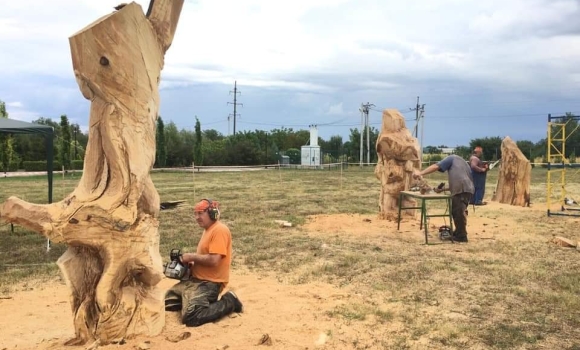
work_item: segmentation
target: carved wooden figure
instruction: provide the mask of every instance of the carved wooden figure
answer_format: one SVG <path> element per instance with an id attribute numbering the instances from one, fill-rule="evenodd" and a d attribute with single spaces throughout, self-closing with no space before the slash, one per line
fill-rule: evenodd
<path id="1" fill-rule="evenodd" d="M 71 292 L 71 304 L 74 317 L 75 335 L 67 344 L 83 344 L 90 340 L 105 344 L 139 334 L 152 335 L 160 333 L 165 323 L 163 293 L 157 286 L 163 277 L 161 257 L 159 251 L 158 215 L 160 207 L 159 197 L 149 175 L 155 159 L 155 131 L 159 105 L 159 82 L 165 53 L 172 42 L 184 0 L 152 0 L 146 15 L 139 4 L 132 2 L 97 20 L 71 37 L 70 42 L 74 73 L 83 96 L 91 101 L 88 142 L 82 178 L 75 190 L 60 202 L 47 205 L 36 205 L 11 196 L 0 208 L 0 216 L 3 220 L 21 225 L 38 232 L 55 242 L 65 242 L 69 248 L 57 261 Z"/>
<path id="2" fill-rule="evenodd" d="M 376 145 L 376 149 L 378 156 L 378 163 L 375 169 L 375 175 L 381 182 L 381 189 L 379 201 L 380 217 L 384 219 L 394 220 L 397 218 L 398 210 L 399 193 L 404 190 L 408 190 L 413 182 L 413 169 L 420 169 L 419 150 L 418 140 L 412 136 L 410 132 L 406 127 L 404 118 L 398 110 L 392 109 L 387 109 L 383 111 L 381 132 L 378 137 Z M 413 206 L 415 202 L 413 199 L 405 199 L 404 206 Z M 405 215 L 414 215 L 414 210 L 406 210 Z"/>
<path id="3" fill-rule="evenodd" d="M 513 205 L 523 206 L 531 204 L 530 203 L 531 165 L 529 161 L 523 154 L 514 141 L 507 135 L 502 142 L 501 147 L 501 164 L 499 170 L 497 187 L 491 200 Z"/>

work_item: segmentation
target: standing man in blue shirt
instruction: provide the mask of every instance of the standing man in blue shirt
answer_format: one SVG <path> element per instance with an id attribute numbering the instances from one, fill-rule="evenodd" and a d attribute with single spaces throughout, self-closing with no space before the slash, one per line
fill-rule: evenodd
<path id="1" fill-rule="evenodd" d="M 474 186 L 470 167 L 464 159 L 456 155 L 450 155 L 439 162 L 428 167 L 421 171 L 416 168 L 414 172 L 414 178 L 420 179 L 424 176 L 432 173 L 436 171 L 443 172 L 448 172 L 448 178 L 449 190 L 452 196 L 452 215 L 455 227 L 452 237 L 453 241 L 460 242 L 468 242 L 466 226 L 467 224 L 466 209 L 474 193 Z"/>

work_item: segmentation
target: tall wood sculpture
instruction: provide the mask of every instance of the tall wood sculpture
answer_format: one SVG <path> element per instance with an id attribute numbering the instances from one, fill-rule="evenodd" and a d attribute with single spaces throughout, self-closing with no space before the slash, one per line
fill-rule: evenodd
<path id="1" fill-rule="evenodd" d="M 494 194 L 491 200 L 513 205 L 522 206 L 531 204 L 530 203 L 531 165 L 529 161 L 523 154 L 514 141 L 507 135 L 502 142 L 501 147 L 501 162 L 496 189 Z"/>
<path id="2" fill-rule="evenodd" d="M 375 175 L 381 182 L 381 189 L 379 201 L 380 216 L 382 219 L 395 220 L 397 217 L 399 195 L 401 191 L 409 189 L 414 180 L 412 179 L 413 169 L 420 169 L 419 150 L 418 140 L 412 136 L 410 132 L 406 127 L 404 118 L 398 110 L 392 109 L 383 110 L 382 121 L 382 128 L 377 140 L 376 149 L 378 156 L 378 162 L 375 168 Z M 404 206 L 414 206 L 414 200 L 410 199 L 405 199 Z M 414 214 L 414 210 L 406 210 L 404 214 L 409 215 Z"/>
<path id="3" fill-rule="evenodd" d="M 76 337 L 66 344 L 81 344 L 91 341 L 110 343 L 139 334 L 154 335 L 160 333 L 165 323 L 163 293 L 157 286 L 163 277 L 158 230 L 159 196 L 149 176 L 155 157 L 155 131 L 160 97 L 158 87 L 165 53 L 172 42 L 184 0 L 151 0 L 146 16 L 139 4 L 133 3 L 118 6 L 116 11 L 97 20 L 71 37 L 70 43 L 75 76 L 83 96 L 91 101 L 88 142 L 82 178 L 75 190 L 60 202 L 47 205 L 36 205 L 11 196 L 0 208 L 0 216 L 3 220 L 21 225 L 38 232 L 55 242 L 68 243 L 68 249 L 57 261 L 70 290 Z"/>

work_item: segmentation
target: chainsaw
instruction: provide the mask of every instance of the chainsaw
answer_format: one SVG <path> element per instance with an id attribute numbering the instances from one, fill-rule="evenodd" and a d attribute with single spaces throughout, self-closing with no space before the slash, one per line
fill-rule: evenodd
<path id="1" fill-rule="evenodd" d="M 490 164 L 488 164 L 488 169 L 490 170 L 494 168 L 501 160 L 501 158 L 496 161 Z"/>
<path id="2" fill-rule="evenodd" d="M 179 249 L 172 249 L 170 253 L 170 262 L 164 264 L 163 269 L 164 275 L 170 278 L 180 280 L 187 280 L 190 275 L 189 265 L 182 262 L 182 255 Z"/>

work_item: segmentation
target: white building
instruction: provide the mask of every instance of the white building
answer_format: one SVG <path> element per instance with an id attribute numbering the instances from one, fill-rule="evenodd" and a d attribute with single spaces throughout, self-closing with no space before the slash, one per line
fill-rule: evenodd
<path id="1" fill-rule="evenodd" d="M 318 144 L 318 133 L 316 125 L 310 125 L 310 139 L 309 144 L 301 147 L 301 165 L 314 166 L 320 166 L 320 158 L 321 156 L 320 147 Z"/>

